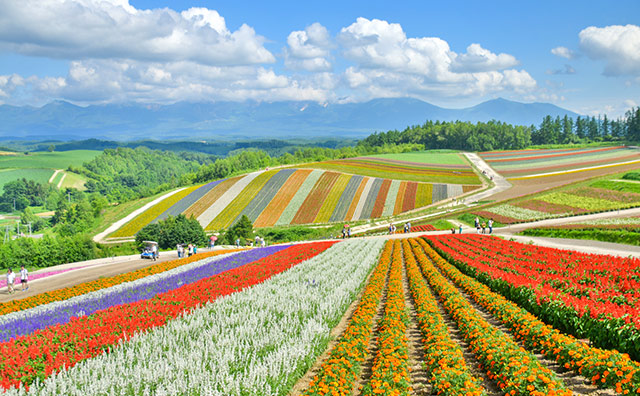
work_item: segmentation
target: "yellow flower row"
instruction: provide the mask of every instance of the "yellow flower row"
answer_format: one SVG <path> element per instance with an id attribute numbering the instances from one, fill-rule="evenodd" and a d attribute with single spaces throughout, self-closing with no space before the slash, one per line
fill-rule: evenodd
<path id="1" fill-rule="evenodd" d="M 166 198 L 137 216 L 115 232 L 110 235 L 110 237 L 128 237 L 133 236 L 144 227 L 153 221 L 157 217 L 179 201 L 203 185 L 196 185 L 182 190 Z"/>

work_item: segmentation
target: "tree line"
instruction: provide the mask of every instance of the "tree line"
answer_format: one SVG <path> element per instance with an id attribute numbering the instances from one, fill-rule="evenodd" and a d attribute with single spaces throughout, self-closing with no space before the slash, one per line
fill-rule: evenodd
<path id="1" fill-rule="evenodd" d="M 444 122 L 429 120 L 422 125 L 410 126 L 401 131 L 393 130 L 386 132 L 377 132 L 358 142 L 357 147 L 369 148 L 401 144 L 420 144 L 426 149 L 451 149 L 473 151 L 512 150 L 524 149 L 532 145 L 573 144 L 597 142 L 640 142 L 640 106 L 627 111 L 624 117 L 614 120 L 608 119 L 606 115 L 602 117 L 584 117 L 578 116 L 575 120 L 571 117 L 544 117 L 539 126 L 516 126 L 498 121 L 481 122 L 473 123 L 464 121 Z"/>

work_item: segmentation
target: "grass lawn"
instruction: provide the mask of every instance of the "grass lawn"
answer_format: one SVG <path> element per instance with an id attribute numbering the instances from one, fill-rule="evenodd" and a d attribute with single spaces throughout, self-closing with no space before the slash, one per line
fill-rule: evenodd
<path id="1" fill-rule="evenodd" d="M 84 190 L 85 189 L 84 185 L 86 181 L 84 177 L 76 173 L 70 172 L 65 171 L 66 176 L 62 182 L 61 188 L 63 189 L 68 187 L 73 188 L 80 190 Z M 64 172 L 59 172 L 62 173 Z"/>
<path id="2" fill-rule="evenodd" d="M 368 156 L 371 157 L 399 161 L 403 161 L 428 164 L 451 165 L 469 165 L 464 158 L 462 158 L 461 154 L 455 151 L 431 150 L 426 151 L 392 154 L 383 154 Z"/>

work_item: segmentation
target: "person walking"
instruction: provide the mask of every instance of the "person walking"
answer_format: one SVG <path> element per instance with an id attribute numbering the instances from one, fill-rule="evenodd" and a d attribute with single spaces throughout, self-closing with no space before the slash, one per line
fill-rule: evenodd
<path id="1" fill-rule="evenodd" d="M 491 219 L 489 219 L 488 224 L 489 230 L 489 234 L 492 234 L 493 222 L 493 220 Z"/>
<path id="2" fill-rule="evenodd" d="M 21 285 L 22 289 L 20 290 L 24 291 L 29 289 L 28 282 L 28 271 L 23 264 L 21 267 L 20 273 Z"/>
<path id="3" fill-rule="evenodd" d="M 11 268 L 8 269 L 7 278 L 7 285 L 9 295 L 14 293 L 14 289 L 15 273 L 14 274 Z"/>
<path id="4" fill-rule="evenodd" d="M 192 244 L 188 244 L 188 255 L 190 258 L 193 254 L 193 246 Z"/>
<path id="5" fill-rule="evenodd" d="M 479 218 L 477 217 L 476 216 L 474 223 L 475 228 L 478 229 L 480 224 Z"/>
<path id="6" fill-rule="evenodd" d="M 156 261 L 158 256 L 158 246 L 155 244 L 153 244 L 151 249 L 152 251 L 152 256 L 154 261 Z"/>
<path id="7" fill-rule="evenodd" d="M 240 240 L 239 236 L 236 240 L 236 247 L 239 248 L 240 246 Z"/>
<path id="8" fill-rule="evenodd" d="M 351 236 L 351 230 L 348 224 L 347 227 L 347 237 L 350 238 Z"/>
<path id="9" fill-rule="evenodd" d="M 462 234 L 462 226 L 460 223 L 459 228 L 459 234 Z"/>
<path id="10" fill-rule="evenodd" d="M 486 227 L 486 223 L 484 222 L 482 222 L 481 226 L 482 230 L 482 234 L 485 234 Z"/>
<path id="11" fill-rule="evenodd" d="M 195 255 L 197 252 L 197 245 L 194 244 L 193 247 L 193 254 Z"/>
<path id="12" fill-rule="evenodd" d="M 410 222 L 408 222 L 407 225 L 408 232 L 411 233 L 411 230 L 412 226 Z"/>

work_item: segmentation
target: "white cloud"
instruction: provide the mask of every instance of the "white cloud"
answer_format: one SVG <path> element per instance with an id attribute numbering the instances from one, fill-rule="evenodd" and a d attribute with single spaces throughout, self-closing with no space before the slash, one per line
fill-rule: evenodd
<path id="1" fill-rule="evenodd" d="M 573 51 L 567 48 L 568 47 L 558 46 L 560 47 L 553 48 L 551 51 L 552 54 L 557 56 L 560 57 L 568 59 L 575 59 L 578 55 Z"/>
<path id="2" fill-rule="evenodd" d="M 17 88 L 21 86 L 25 85 L 25 80 L 20 76 L 16 74 L 10 75 L 0 75 L 0 101 L 4 98 L 9 98 L 12 92 Z"/>
<path id="3" fill-rule="evenodd" d="M 482 47 L 478 44 L 473 44 L 469 45 L 466 53 L 460 54 L 456 57 L 452 69 L 457 72 L 471 72 L 492 71 L 504 69 L 518 65 L 516 58 L 511 55 L 502 53 L 497 55 Z"/>
<path id="4" fill-rule="evenodd" d="M 319 23 L 314 23 L 306 28 L 304 31 L 294 31 L 290 33 L 287 39 L 288 46 L 285 50 L 285 64 L 288 68 L 298 70 L 317 71 L 326 71 L 331 69 L 331 63 L 328 59 L 332 43 L 327 29 Z"/>
<path id="5" fill-rule="evenodd" d="M 354 94 L 361 97 L 392 96 L 418 96 L 426 99 L 462 95 L 483 95 L 508 90 L 520 92 L 536 88 L 536 82 L 525 70 L 503 69 L 517 65 L 517 60 L 510 54 L 495 54 L 478 44 L 471 44 L 465 53 L 459 54 L 451 50 L 447 42 L 437 37 L 408 38 L 400 25 L 374 19 L 358 18 L 355 23 L 342 29 L 338 37 L 344 56 L 356 64 L 345 71 L 344 78 L 349 87 L 361 89 Z"/>
<path id="6" fill-rule="evenodd" d="M 264 39 L 256 34 L 251 27 L 244 25 L 234 32 L 228 31 L 224 19 L 215 11 L 202 8 L 192 8 L 179 13 L 169 9 L 137 10 L 125 0 L 23 0 L 18 2 L 10 0 L 0 0 L 0 47 L 21 54 L 73 60 L 97 58 L 109 59 L 113 58 L 143 61 L 189 61 L 209 65 L 243 65 L 275 62 L 275 58 L 263 45 Z"/>
<path id="7" fill-rule="evenodd" d="M 638 106 L 638 104 L 635 100 L 629 99 L 628 99 L 623 102 L 625 106 L 629 108 L 636 107 Z"/>
<path id="8" fill-rule="evenodd" d="M 603 59 L 606 63 L 604 74 L 612 76 L 623 75 L 636 75 L 640 74 L 640 27 L 636 25 L 612 25 L 601 28 L 592 26 L 584 29 L 579 33 L 580 43 L 581 48 L 591 59 Z"/>

